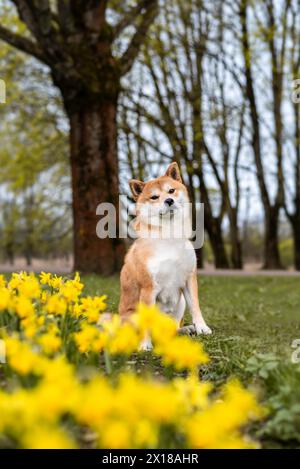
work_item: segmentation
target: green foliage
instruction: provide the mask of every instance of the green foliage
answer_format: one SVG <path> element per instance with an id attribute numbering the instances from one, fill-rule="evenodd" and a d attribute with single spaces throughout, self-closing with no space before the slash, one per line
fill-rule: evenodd
<path id="1" fill-rule="evenodd" d="M 287 267 L 293 265 L 293 241 L 291 238 L 287 238 L 280 241 L 279 246 L 280 255 L 282 260 L 283 265 Z"/>
<path id="2" fill-rule="evenodd" d="M 246 368 L 246 372 L 255 377 L 257 376 L 263 388 L 265 397 L 265 403 L 269 411 L 268 417 L 262 427 L 258 432 L 259 436 L 267 440 L 281 440 L 287 442 L 294 446 L 300 446 L 300 366 L 284 361 L 274 354 L 257 354 L 248 360 Z"/>
<path id="3" fill-rule="evenodd" d="M 3 124 L 0 129 L 1 146 L 0 151 L 0 205 L 1 209 L 0 226 L 1 239 L 0 246 L 0 255 L 12 262 L 15 256 L 23 254 L 29 262 L 33 255 L 61 254 L 64 249 L 70 251 L 71 241 L 70 184 L 67 135 L 68 130 L 59 94 L 52 86 L 48 70 L 30 57 L 18 52 L 1 41 L 0 46 L 0 77 L 6 82 L 7 94 L 7 103 L 0 106 L 0 118 Z M 12 30 L 21 32 L 24 27 L 11 10 L 5 18 L 5 24 Z"/>

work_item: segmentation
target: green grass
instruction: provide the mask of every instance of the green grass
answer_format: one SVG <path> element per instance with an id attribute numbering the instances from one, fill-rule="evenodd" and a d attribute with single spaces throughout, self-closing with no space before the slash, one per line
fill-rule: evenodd
<path id="1" fill-rule="evenodd" d="M 286 277 L 232 277 L 199 277 L 199 292 L 200 304 L 206 321 L 213 330 L 213 335 L 200 337 L 194 340 L 201 340 L 210 356 L 212 362 L 201 370 L 202 379 L 211 380 L 218 386 L 232 376 L 236 376 L 247 384 L 254 384 L 259 387 L 262 401 L 271 409 L 268 419 L 253 431 L 266 447 L 283 446 L 300 446 L 300 367 L 291 363 L 292 341 L 300 337 L 300 278 Z M 119 297 L 119 277 L 101 278 L 94 276 L 83 277 L 85 285 L 85 294 L 108 294 L 108 309 L 113 312 L 117 312 Z M 158 360 L 153 358 L 149 353 L 136 355 L 129 364 L 138 372 L 141 367 L 155 368 L 156 374 L 168 375 L 170 370 L 164 371 Z M 191 323 L 190 318 L 186 315 L 186 323 Z"/>
<path id="2" fill-rule="evenodd" d="M 243 363 L 243 357 L 251 356 L 254 352 L 275 353 L 290 361 L 292 340 L 300 337 L 300 278 L 268 277 L 201 277 L 199 281 L 199 293 L 200 305 L 206 321 L 213 328 L 213 335 L 200 338 L 205 344 L 209 352 L 214 355 L 213 361 L 224 366 L 224 373 L 236 371 L 236 363 Z M 89 276 L 82 279 L 85 284 L 85 294 L 108 294 L 108 311 L 117 312 L 119 299 L 119 277 L 104 278 L 96 276 Z M 187 314 L 185 323 L 190 323 L 190 319 Z"/>

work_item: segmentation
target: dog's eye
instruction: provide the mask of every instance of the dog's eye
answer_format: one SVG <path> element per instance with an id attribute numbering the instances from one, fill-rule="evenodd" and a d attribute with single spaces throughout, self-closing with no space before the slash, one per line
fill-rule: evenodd
<path id="1" fill-rule="evenodd" d="M 176 189 L 172 188 L 167 192 L 170 194 L 174 193 L 176 191 L 174 190 Z"/>
<path id="2" fill-rule="evenodd" d="M 153 195 L 151 198 L 151 200 L 155 200 L 159 198 L 159 196 L 157 195 Z"/>

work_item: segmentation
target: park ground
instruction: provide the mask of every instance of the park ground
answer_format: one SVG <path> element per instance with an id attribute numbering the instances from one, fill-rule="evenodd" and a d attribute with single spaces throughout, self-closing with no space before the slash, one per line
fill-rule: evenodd
<path id="1" fill-rule="evenodd" d="M 201 307 L 206 320 L 213 330 L 213 335 L 200 337 L 194 340 L 201 340 L 210 356 L 210 364 L 200 370 L 203 379 L 212 381 L 218 386 L 234 375 L 248 386 L 255 386 L 261 400 L 268 408 L 269 416 L 259 425 L 250 429 L 254 436 L 265 447 L 300 447 L 300 365 L 292 362 L 292 354 L 298 358 L 293 343 L 300 338 L 300 278 L 285 276 L 207 276 L 199 275 L 199 295 Z M 82 278 L 85 284 L 85 294 L 97 295 L 105 293 L 108 297 L 108 311 L 117 312 L 119 297 L 119 277 L 100 278 L 94 275 Z M 166 378 L 168 371 L 163 370 L 158 359 L 154 359 L 150 353 L 139 353 L 127 364 L 137 372 L 148 367 L 157 375 Z M 186 323 L 190 323 L 190 318 L 186 315 Z"/>

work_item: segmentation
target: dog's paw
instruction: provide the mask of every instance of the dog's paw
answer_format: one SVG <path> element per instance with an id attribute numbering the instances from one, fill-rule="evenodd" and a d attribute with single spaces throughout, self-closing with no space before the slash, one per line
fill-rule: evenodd
<path id="1" fill-rule="evenodd" d="M 147 339 L 148 340 L 143 340 L 140 345 L 139 347 L 139 351 L 150 351 L 154 348 L 153 347 L 151 340 Z"/>
<path id="2" fill-rule="evenodd" d="M 196 330 L 194 325 L 186 325 L 188 326 L 184 326 L 178 329 L 178 334 L 181 335 L 189 335 L 191 336 L 196 335 Z"/>
<path id="3" fill-rule="evenodd" d="M 212 334 L 212 330 L 204 323 L 203 324 L 195 325 L 196 334 L 198 335 L 202 334 L 207 335 Z"/>

